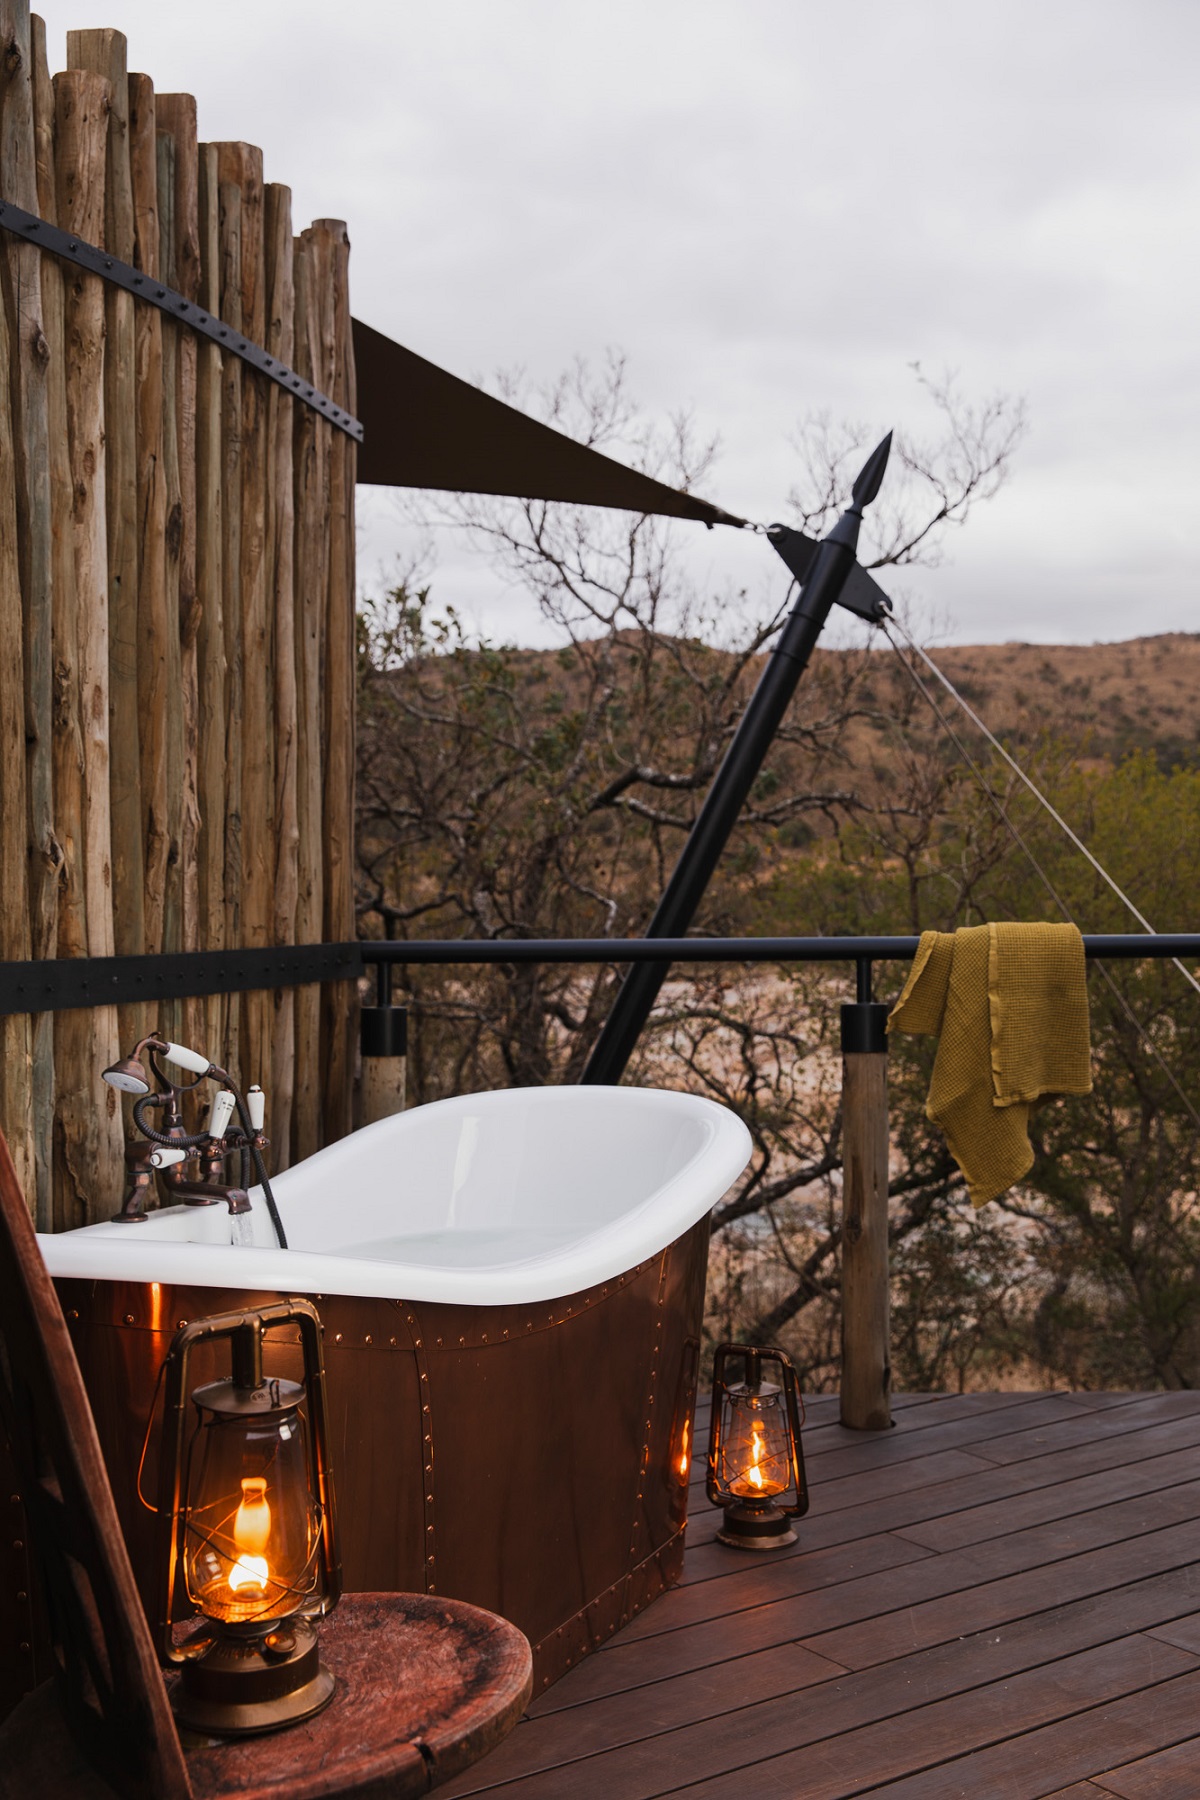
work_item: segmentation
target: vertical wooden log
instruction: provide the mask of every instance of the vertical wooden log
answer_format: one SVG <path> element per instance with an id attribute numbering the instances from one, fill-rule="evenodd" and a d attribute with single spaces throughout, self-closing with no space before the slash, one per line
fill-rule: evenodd
<path id="1" fill-rule="evenodd" d="M 855 1429 L 876 1430 L 890 1426 L 890 1300 L 888 1242 L 888 1178 L 889 1144 L 887 1101 L 886 1007 L 865 1001 L 842 1007 L 843 1093 L 842 1359 L 841 1424 Z"/>
<path id="2" fill-rule="evenodd" d="M 131 402 L 136 382 L 135 302 L 131 294 L 105 283 L 104 448 L 108 565 L 109 704 L 111 709 L 111 826 L 106 821 L 105 836 L 110 846 L 114 940 L 118 953 L 140 953 L 145 946 L 143 824 L 140 785 L 139 702 L 138 503 L 136 406 Z M 67 32 L 67 67 L 96 73 L 110 82 L 103 247 L 126 262 L 134 261 L 135 231 L 129 139 L 129 104 L 126 39 L 122 32 L 106 28 Z M 132 1040 L 144 1030 L 145 1008 L 139 1005 L 119 1008 L 121 1035 Z"/>
<path id="3" fill-rule="evenodd" d="M 28 922 L 19 933 L 38 959 L 55 954 L 57 893 L 61 855 L 52 820 L 52 540 L 48 426 L 48 341 L 45 334 L 41 251 L 5 233 L 2 264 L 5 322 L 10 341 L 11 414 L 15 441 L 15 494 L 23 631 L 27 828 Z M 0 193 L 29 211 L 39 211 L 34 111 L 34 54 L 28 0 L 0 0 Z M 52 1014 L 6 1023 L 7 1037 L 15 1039 L 13 1081 L 8 1088 L 14 1127 L 27 1113 L 31 1136 L 27 1147 L 17 1135 L 14 1156 L 37 1219 L 45 1226 L 52 1211 L 51 1162 L 54 1087 Z M 28 1103 L 17 1071 L 31 1058 Z M 20 864 L 5 863 L 12 878 Z M 29 1179 L 27 1157 L 32 1156 L 33 1179 Z"/>
<path id="4" fill-rule="evenodd" d="M 294 426 L 296 533 L 295 543 L 297 698 L 298 885 L 295 935 L 299 943 L 320 942 L 323 933 L 324 865 L 322 845 L 322 689 L 328 556 L 329 429 L 309 407 L 296 407 Z M 296 990 L 296 1063 L 292 1159 L 301 1160 L 319 1148 L 322 1095 L 320 1048 L 320 988 L 310 985 Z M 321 364 L 318 248 L 310 229 L 295 244 L 296 320 L 296 370 L 307 380 L 316 382 Z"/>
<path id="5" fill-rule="evenodd" d="M 293 483 L 294 401 L 273 383 L 266 398 L 270 474 L 268 528 L 270 593 L 273 631 L 272 647 L 274 731 L 274 911 L 271 940 L 279 944 L 295 943 L 298 889 L 297 722 L 294 556 L 295 513 Z M 266 190 L 265 232 L 267 295 L 265 347 L 277 361 L 292 366 L 295 356 L 295 299 L 290 189 L 271 183 Z M 289 1164 L 295 1076 L 295 992 L 283 987 L 272 995 L 270 1094 L 270 1130 L 278 1169 Z"/>
<path id="6" fill-rule="evenodd" d="M 112 955 L 114 951 L 110 826 L 108 585 L 109 561 L 106 531 L 105 394 L 105 297 L 102 279 L 69 267 L 63 273 L 66 357 L 65 380 L 51 389 L 56 433 L 64 420 L 69 462 L 71 573 L 56 596 L 54 623 L 57 698 L 64 741 L 55 769 L 68 875 L 60 919 L 59 954 Z M 56 1186 L 56 1221 L 61 1225 L 85 1223 L 119 1205 L 121 1119 L 115 1093 L 98 1080 L 99 1072 L 117 1053 L 117 1011 L 112 1007 L 60 1014 L 58 1038 L 60 1075 L 57 1138 L 62 1154 Z M 105 147 L 109 124 L 109 82 L 99 75 L 73 69 L 54 78 L 56 187 L 59 225 L 91 242 L 103 233 Z M 75 715 L 79 722 L 78 766 L 73 738 Z"/>
<path id="7" fill-rule="evenodd" d="M 37 279 L 37 269 L 7 241 L 0 259 L 3 284 L 3 314 L 0 349 L 0 864 L 7 876 L 0 886 L 0 957 L 21 959 L 30 957 L 28 778 L 26 764 L 25 650 L 21 576 L 29 577 L 28 557 L 21 554 L 19 523 L 28 503 L 28 485 L 21 477 L 22 327 L 26 292 Z M 35 1195 L 30 1019 L 25 1015 L 6 1015 L 0 1023 L 0 1119 L 14 1149 L 14 1159 L 25 1195 Z M 11 171 L 25 186 L 34 178 L 31 97 L 27 95 L 29 47 L 27 14 L 9 5 L 0 19 L 3 29 L 0 66 L 0 151 L 6 179 L 20 155 L 26 98 L 30 98 L 28 165 Z M 28 298 L 40 331 L 41 301 Z"/>
<path id="8" fill-rule="evenodd" d="M 136 665 L 139 778 L 142 824 L 144 949 L 153 955 L 162 951 L 166 874 L 170 844 L 167 820 L 167 710 L 178 701 L 168 686 L 167 561 L 166 556 L 167 491 L 164 464 L 164 389 L 162 315 L 155 306 L 139 305 L 134 316 L 135 361 L 136 479 L 138 531 Z M 153 85 L 148 75 L 128 75 L 131 190 L 135 229 L 133 262 L 156 282 L 160 275 L 156 122 Z M 114 738 L 130 726 L 114 714 Z"/>
<path id="9" fill-rule="evenodd" d="M 243 365 L 237 357 L 225 357 L 221 369 L 221 451 L 223 618 L 225 652 L 224 777 L 225 799 L 224 838 L 224 943 L 231 947 L 241 946 L 243 885 L 242 820 L 244 670 L 242 656 L 242 521 L 241 494 Z M 234 330 L 241 330 L 241 188 L 224 178 L 217 144 L 220 235 L 220 313 Z M 240 995 L 223 1003 L 219 1046 L 208 1051 L 236 1076 L 240 1074 L 239 1055 Z"/>
<path id="10" fill-rule="evenodd" d="M 330 526 L 323 719 L 326 763 L 322 828 L 326 860 L 324 934 L 326 941 L 344 941 L 355 937 L 354 897 L 355 564 L 354 548 L 355 445 L 346 434 L 325 426 L 330 438 Z M 336 983 L 323 989 L 324 1133 L 328 1142 L 351 1131 L 358 995 L 350 984 Z M 326 240 L 328 264 L 328 395 L 345 408 L 354 411 L 355 393 L 349 293 L 349 235 L 344 221 L 318 220 L 312 229 Z"/>
<path id="11" fill-rule="evenodd" d="M 274 919 L 274 815 L 273 696 L 267 542 L 268 478 L 267 384 L 264 377 L 244 367 L 241 372 L 240 529 L 240 678 L 241 723 L 246 751 L 240 763 L 240 851 L 242 883 L 238 944 L 258 948 L 270 944 Z M 243 142 L 218 145 L 220 181 L 236 187 L 240 197 L 240 331 L 260 345 L 266 333 L 266 291 L 264 245 L 264 191 L 261 150 Z M 246 1083 L 271 1078 L 270 1036 L 273 1005 L 270 994 L 258 991 L 243 996 L 239 1063 Z"/>
<path id="12" fill-rule="evenodd" d="M 197 842 L 198 929 L 201 949 L 225 947 L 225 745 L 226 677 L 224 615 L 224 515 L 222 481 L 222 357 L 218 348 L 206 340 L 198 346 L 196 436 L 196 592 L 198 729 L 197 762 L 198 837 Z M 216 146 L 201 146 L 198 151 L 199 301 L 211 315 L 219 313 L 221 250 Z M 203 1045 L 214 1058 L 223 1040 L 223 1011 L 219 996 L 206 1000 Z"/>
<path id="13" fill-rule="evenodd" d="M 198 666 L 197 507 L 197 411 L 198 341 L 192 331 L 181 328 L 176 332 L 175 406 L 180 508 L 178 554 L 179 689 L 181 718 L 179 948 L 188 952 L 201 948 L 199 765 L 200 747 Z M 158 95 L 158 120 L 173 146 L 172 256 L 175 288 L 190 302 L 200 299 L 199 165 L 195 98 L 187 94 Z M 182 1042 L 206 1043 L 203 1000 L 185 1000 L 182 1010 Z M 164 190 L 160 169 L 160 200 Z"/>
<path id="14" fill-rule="evenodd" d="M 31 49 L 33 66 L 33 97 L 35 144 L 37 209 L 41 217 L 57 224 L 57 204 L 55 190 L 53 98 L 47 55 L 45 21 L 35 14 L 30 14 Z"/>
<path id="15" fill-rule="evenodd" d="M 182 947 L 182 845 L 184 798 L 185 736 L 180 602 L 183 525 L 182 475 L 180 461 L 179 387 L 180 339 L 190 331 L 165 319 L 163 323 L 163 466 L 166 496 L 165 567 L 166 673 L 166 823 L 168 843 L 164 890 L 162 947 L 165 953 L 177 953 Z M 176 155 L 173 135 L 160 129 L 157 133 L 157 171 L 160 271 L 163 280 L 177 290 L 175 198 L 176 182 Z M 171 1039 L 186 1042 L 179 1003 L 170 1008 Z"/>
<path id="16" fill-rule="evenodd" d="M 56 926 L 57 955 L 81 957 L 88 953 L 84 885 L 84 784 L 74 559 L 73 497 L 68 435 L 63 265 L 48 257 L 42 271 L 44 329 L 48 346 L 48 436 L 52 531 L 53 788 L 55 827 L 62 852 Z M 87 1221 L 90 1177 L 97 1153 L 95 1117 L 92 1019 L 85 1009 L 55 1015 L 53 1044 L 56 1096 L 53 1136 L 51 1217 L 42 1229 L 64 1229 Z M 44 25 L 33 19 L 35 121 L 40 215 L 56 224 L 59 218 L 55 171 L 55 103 L 46 54 Z M 103 145 L 103 118 L 94 127 Z"/>
<path id="17" fill-rule="evenodd" d="M 354 588 L 354 486 L 359 453 L 353 438 L 333 429 L 329 489 L 329 635 L 326 712 L 329 729 L 329 766 L 326 791 L 326 838 L 329 873 L 326 889 L 326 936 L 333 942 L 358 937 L 354 900 L 354 728 L 356 724 L 356 592 Z M 353 1090 L 358 1032 L 358 989 L 352 982 L 329 986 L 329 1082 L 333 1091 L 326 1121 L 327 1139 L 353 1130 Z M 351 240 L 343 220 L 323 220 L 333 239 L 333 386 L 328 392 L 352 415 L 358 403 L 354 373 L 354 340 L 351 325 Z"/>

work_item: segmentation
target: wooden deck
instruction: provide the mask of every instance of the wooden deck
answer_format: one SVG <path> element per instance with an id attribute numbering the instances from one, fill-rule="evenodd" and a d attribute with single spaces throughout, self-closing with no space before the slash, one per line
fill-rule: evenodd
<path id="1" fill-rule="evenodd" d="M 900 1398 L 893 1431 L 866 1436 L 841 1429 L 833 1399 L 811 1403 L 805 1441 L 813 1503 L 795 1548 L 759 1558 L 717 1545 L 697 1463 L 685 1581 L 541 1698 L 506 1742 L 442 1794 L 492 1794 L 499 1800 L 741 1800 L 828 1800 L 871 1793 L 892 1800 L 1104 1800 L 1196 1800 L 1200 1795 L 1200 1394 L 1011 1394 Z"/>

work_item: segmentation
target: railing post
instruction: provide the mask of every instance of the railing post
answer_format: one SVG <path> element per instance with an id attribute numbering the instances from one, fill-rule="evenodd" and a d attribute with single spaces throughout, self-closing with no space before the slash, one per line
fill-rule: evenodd
<path id="1" fill-rule="evenodd" d="M 360 1008 L 361 1056 L 360 1121 L 364 1126 L 401 1111 L 405 1108 L 408 1023 L 407 1007 L 392 1004 L 390 963 L 380 959 L 376 965 L 377 990 L 375 1006 Z"/>
<path id="2" fill-rule="evenodd" d="M 890 1315 L 887 1200 L 889 1147 L 887 1100 L 887 1006 L 871 1002 L 871 960 L 861 957 L 857 964 L 857 1001 L 842 1006 L 843 1106 L 842 1313 L 841 1423 L 854 1429 L 875 1430 L 890 1426 Z"/>

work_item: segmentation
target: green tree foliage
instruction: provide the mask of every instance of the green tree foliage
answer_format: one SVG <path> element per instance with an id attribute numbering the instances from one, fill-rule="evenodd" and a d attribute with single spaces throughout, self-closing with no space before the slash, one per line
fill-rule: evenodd
<path id="1" fill-rule="evenodd" d="M 953 1385 L 974 1372 L 1011 1370 L 1081 1386 L 1193 1386 L 1200 1377 L 1200 1221 L 1197 1217 L 1197 1069 L 1200 1065 L 1200 997 L 1171 963 L 1148 961 L 1093 964 L 1090 973 L 1094 1093 L 1084 1098 L 1045 1103 L 1034 1116 L 1035 1165 L 1027 1182 L 973 1220 L 953 1179 L 912 1231 L 896 1218 L 896 1353 L 901 1378 L 917 1385 Z M 930 742 L 910 745 L 909 778 L 872 811 L 860 813 L 818 854 L 790 861 L 763 887 L 760 917 L 805 915 L 822 930 L 901 932 L 998 920 L 1072 917 L 1088 932 L 1136 929 L 1120 899 L 1021 788 L 989 767 L 991 801 Z M 1040 784 L 1100 861 L 1160 931 L 1188 929 L 1200 877 L 1200 776 L 1193 768 L 1164 772 L 1150 755 L 1136 754 L 1114 769 L 1083 767 L 1064 747 L 1044 742 L 1034 760 Z M 899 1187 L 937 1148 L 922 1112 L 933 1046 L 901 1036 L 892 1045 L 891 1108 Z"/>

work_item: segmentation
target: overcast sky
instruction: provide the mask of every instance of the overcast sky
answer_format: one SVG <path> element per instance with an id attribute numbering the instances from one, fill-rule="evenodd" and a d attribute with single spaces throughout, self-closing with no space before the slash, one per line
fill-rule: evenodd
<path id="1" fill-rule="evenodd" d="M 110 24 L 128 33 L 131 67 L 197 97 L 202 138 L 245 138 L 264 147 L 267 177 L 293 187 L 295 223 L 333 215 L 350 222 L 354 311 L 370 323 L 455 372 L 475 379 L 515 364 L 548 381 L 575 356 L 625 350 L 634 393 L 657 416 L 687 408 L 723 445 L 706 496 L 756 520 L 776 518 L 797 471 L 788 435 L 807 410 L 920 432 L 933 424 L 907 365 L 957 369 L 964 391 L 1026 395 L 1031 426 L 1009 486 L 950 541 L 944 567 L 904 578 L 917 607 L 955 641 L 1085 641 L 1200 627 L 1197 274 L 1200 7 L 1192 0 L 861 0 L 842 6 L 822 0 L 372 0 L 211 0 L 205 7 L 161 0 L 45 0 L 52 68 L 63 66 L 67 26 Z M 532 615 L 479 561 L 443 543 L 434 590 L 464 602 L 494 636 L 530 637 Z M 679 526 L 695 579 L 750 584 L 780 580 L 760 538 Z M 360 581 L 372 582 L 405 543 L 389 503 L 374 496 L 361 516 Z"/>

